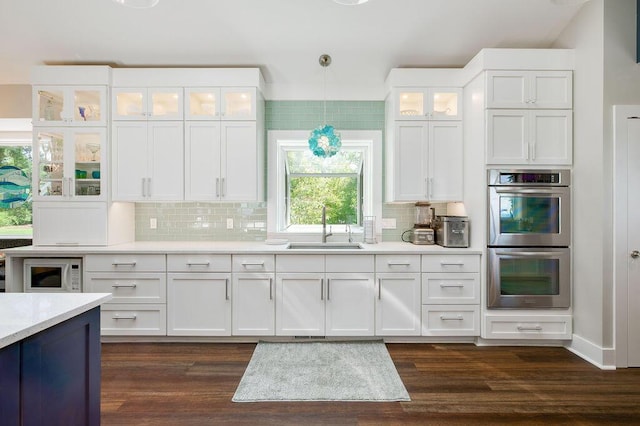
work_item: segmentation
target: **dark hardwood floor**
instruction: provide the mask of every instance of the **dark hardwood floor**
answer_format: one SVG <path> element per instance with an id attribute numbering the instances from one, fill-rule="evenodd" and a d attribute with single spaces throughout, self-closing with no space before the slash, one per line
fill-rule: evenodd
<path id="1" fill-rule="evenodd" d="M 458 424 L 576 424 L 581 425 L 640 424 L 640 369 L 621 369 L 614 371 L 602 371 L 562 348 L 538 347 L 479 347 L 462 344 L 388 344 L 389 351 L 412 400 L 408 402 L 381 403 L 371 402 L 307 402 L 233 403 L 231 399 L 253 352 L 255 344 L 111 343 L 103 343 L 102 348 L 102 425 L 205 425 L 220 424 L 243 425 L 291 425 Z"/>

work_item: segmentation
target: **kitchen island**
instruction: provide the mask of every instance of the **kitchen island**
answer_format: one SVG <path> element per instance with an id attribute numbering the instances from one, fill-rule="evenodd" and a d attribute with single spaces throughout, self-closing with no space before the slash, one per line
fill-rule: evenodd
<path id="1" fill-rule="evenodd" d="M 0 293 L 0 388 L 2 392 L 0 399 L 0 417 L 3 425 L 99 425 L 100 418 L 100 305 L 111 298 L 111 294 L 99 293 Z"/>

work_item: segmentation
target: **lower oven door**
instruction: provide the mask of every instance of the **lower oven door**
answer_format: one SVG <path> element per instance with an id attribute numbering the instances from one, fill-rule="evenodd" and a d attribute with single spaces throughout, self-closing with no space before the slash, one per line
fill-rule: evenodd
<path id="1" fill-rule="evenodd" d="M 570 248 L 488 248 L 488 308 L 511 308 L 528 309 L 551 308 L 570 308 L 571 292 L 570 267 Z"/>

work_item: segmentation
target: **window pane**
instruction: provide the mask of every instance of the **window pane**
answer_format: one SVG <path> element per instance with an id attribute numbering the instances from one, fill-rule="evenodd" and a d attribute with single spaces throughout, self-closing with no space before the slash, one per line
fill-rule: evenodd
<path id="1" fill-rule="evenodd" d="M 32 236 L 31 196 L 31 181 L 32 147 L 28 146 L 0 146 L 0 235 Z"/>
<path id="2" fill-rule="evenodd" d="M 303 150 L 288 150 L 286 160 L 289 173 L 359 173 L 362 165 L 363 152 L 359 150 L 342 150 L 332 157 L 326 158 L 321 158 L 314 156 L 308 148 Z"/>
<path id="3" fill-rule="evenodd" d="M 358 181 L 357 176 L 349 177 L 324 177 L 307 176 L 303 177 L 294 177 L 290 179 L 289 225 L 316 224 L 321 224 L 322 205 L 327 205 L 326 214 L 327 224 L 336 224 L 345 223 L 354 224 L 358 223 Z"/>

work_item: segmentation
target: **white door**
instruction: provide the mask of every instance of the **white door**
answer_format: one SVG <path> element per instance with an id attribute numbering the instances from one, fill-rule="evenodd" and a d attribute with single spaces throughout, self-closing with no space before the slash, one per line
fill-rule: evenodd
<path id="1" fill-rule="evenodd" d="M 251 121 L 240 122 L 228 122 L 222 124 L 221 145 L 221 178 L 220 189 L 222 201 L 256 201 L 258 197 L 258 156 L 256 123 Z"/>
<path id="2" fill-rule="evenodd" d="M 628 140 L 627 195 L 628 227 L 627 252 L 629 257 L 628 276 L 628 367 L 640 367 L 640 254 L 636 253 L 640 248 L 640 204 L 640 157 L 640 118 L 628 119 Z"/>
<path id="3" fill-rule="evenodd" d="M 149 169 L 147 189 L 147 198 L 154 200 L 167 200 L 174 201 L 183 199 L 184 189 L 184 182 L 183 171 L 184 163 L 183 159 L 184 143 L 183 123 L 172 121 L 148 122 L 149 144 Z"/>
<path id="4" fill-rule="evenodd" d="M 530 128 L 530 159 L 532 164 L 561 164 L 570 165 L 572 162 L 572 110 L 534 110 L 530 112 L 531 123 Z"/>
<path id="5" fill-rule="evenodd" d="M 234 273 L 232 291 L 233 296 L 232 313 L 233 335 L 247 335 L 251 336 L 260 335 L 275 335 L 275 298 L 274 277 L 272 273 Z"/>
<path id="6" fill-rule="evenodd" d="M 114 201 L 137 201 L 143 199 L 145 180 L 147 176 L 147 122 L 143 121 L 117 122 L 113 125 L 112 140 L 112 197 Z"/>
<path id="7" fill-rule="evenodd" d="M 376 336 L 389 336 L 396 335 L 400 336 L 421 335 L 421 285 L 419 273 L 396 274 L 390 273 L 377 274 L 378 285 L 376 297 Z"/>
<path id="8" fill-rule="evenodd" d="M 325 330 L 324 273 L 292 273 L 290 274 L 279 274 L 276 278 L 276 335 L 295 336 L 324 336 Z"/>
<path id="9" fill-rule="evenodd" d="M 429 201 L 455 201 L 462 200 L 463 196 L 463 149 L 462 122 L 431 122 L 429 130 L 429 178 L 428 185 Z"/>
<path id="10" fill-rule="evenodd" d="M 374 280 L 373 273 L 350 273 L 348 274 L 327 274 L 326 281 L 326 336 L 374 336 Z"/>
<path id="11" fill-rule="evenodd" d="M 487 141 L 486 160 L 487 164 L 527 164 L 529 160 L 528 150 L 529 134 L 528 110 L 487 110 Z"/>
<path id="12" fill-rule="evenodd" d="M 185 201 L 213 201 L 219 199 L 220 171 L 220 121 L 195 121 L 186 123 L 185 134 Z"/>
<path id="13" fill-rule="evenodd" d="M 397 122 L 395 126 L 394 176 L 394 192 L 393 201 L 411 201 L 428 199 L 427 189 L 428 145 L 428 131 L 429 127 L 427 122 L 410 122 Z"/>
<path id="14" fill-rule="evenodd" d="M 231 336 L 231 303 L 230 274 L 201 273 L 177 273 L 168 275 L 167 286 L 167 335 L 202 336 Z"/>

